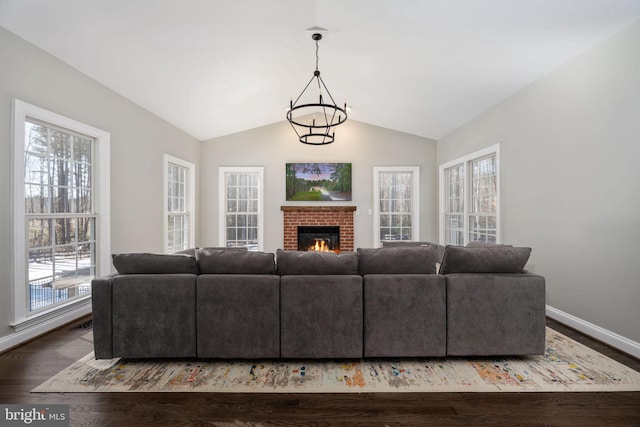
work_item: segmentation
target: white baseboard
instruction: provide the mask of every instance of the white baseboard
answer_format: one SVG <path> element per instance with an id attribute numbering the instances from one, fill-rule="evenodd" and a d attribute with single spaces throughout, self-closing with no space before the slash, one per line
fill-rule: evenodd
<path id="1" fill-rule="evenodd" d="M 90 303 L 88 303 L 66 312 L 59 316 L 54 317 L 47 320 L 4 337 L 0 338 L 0 353 L 26 342 L 36 337 L 73 321 L 86 315 L 92 313 L 92 308 Z"/>
<path id="2" fill-rule="evenodd" d="M 634 341 L 610 331 L 572 315 L 547 305 L 546 308 L 546 315 L 549 317 L 607 344 L 633 356 L 640 359 L 640 343 Z"/>

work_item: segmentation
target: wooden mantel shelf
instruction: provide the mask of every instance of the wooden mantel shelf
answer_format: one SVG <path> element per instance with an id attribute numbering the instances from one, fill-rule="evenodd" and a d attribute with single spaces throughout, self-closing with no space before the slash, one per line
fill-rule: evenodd
<path id="1" fill-rule="evenodd" d="M 358 207 L 352 205 L 348 206 L 328 206 L 324 205 L 318 206 L 302 206 L 288 205 L 286 206 L 281 206 L 281 211 L 340 211 L 351 212 L 355 211 Z"/>

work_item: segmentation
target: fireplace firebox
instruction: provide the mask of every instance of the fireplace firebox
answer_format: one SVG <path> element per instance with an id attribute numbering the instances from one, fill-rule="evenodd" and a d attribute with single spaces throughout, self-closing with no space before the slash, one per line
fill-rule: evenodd
<path id="1" fill-rule="evenodd" d="M 315 251 L 340 253 L 340 226 L 298 226 L 298 251 Z"/>

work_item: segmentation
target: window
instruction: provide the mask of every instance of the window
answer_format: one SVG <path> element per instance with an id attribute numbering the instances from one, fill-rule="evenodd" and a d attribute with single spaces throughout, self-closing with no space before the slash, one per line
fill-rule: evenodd
<path id="1" fill-rule="evenodd" d="M 108 217 L 108 172 L 109 134 L 105 132 L 25 103 L 16 99 L 14 103 L 13 198 L 13 239 L 14 327 L 53 309 L 80 301 L 88 302 L 91 290 L 90 281 L 97 275 L 110 272 Z"/>
<path id="2" fill-rule="evenodd" d="M 193 247 L 195 243 L 194 215 L 195 207 L 195 165 L 172 156 L 165 154 L 164 159 L 165 185 L 164 207 L 165 235 L 165 252 L 173 253 Z"/>
<path id="3" fill-rule="evenodd" d="M 440 166 L 440 180 L 441 184 L 440 195 L 440 241 L 445 244 L 460 245 L 465 245 L 470 242 L 478 242 L 495 243 L 499 242 L 499 144 L 445 164 Z"/>
<path id="4" fill-rule="evenodd" d="M 464 237 L 465 224 L 464 217 L 464 164 L 459 164 L 445 170 L 445 185 L 447 193 L 447 200 L 445 218 L 445 232 L 446 236 L 445 241 L 451 244 L 462 244 Z"/>
<path id="5" fill-rule="evenodd" d="M 250 250 L 263 250 L 263 167 L 221 167 L 219 171 L 220 193 L 220 245 L 226 247 L 246 247 Z"/>
<path id="6" fill-rule="evenodd" d="M 419 167 L 374 167 L 374 247 L 379 246 L 385 241 L 408 240 L 418 240 L 419 232 Z"/>

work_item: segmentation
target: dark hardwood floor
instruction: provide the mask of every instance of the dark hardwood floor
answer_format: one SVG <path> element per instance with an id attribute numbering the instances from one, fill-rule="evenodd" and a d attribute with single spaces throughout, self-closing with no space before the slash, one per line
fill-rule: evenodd
<path id="1" fill-rule="evenodd" d="M 71 426 L 305 426 L 309 425 L 396 426 L 451 426 L 455 425 L 476 426 L 640 426 L 640 392 L 604 393 L 402 393 L 380 394 L 230 394 L 204 393 L 30 393 L 31 389 L 92 350 L 91 343 L 82 337 L 89 331 L 81 325 L 86 322 L 85 318 L 0 355 L 0 404 L 40 403 L 45 404 L 70 404 Z M 549 319 L 549 326 L 639 371 L 640 361 L 604 345 Z"/>

